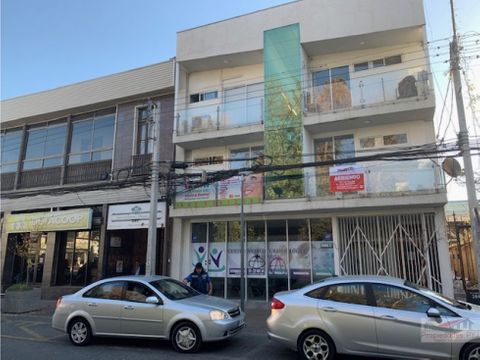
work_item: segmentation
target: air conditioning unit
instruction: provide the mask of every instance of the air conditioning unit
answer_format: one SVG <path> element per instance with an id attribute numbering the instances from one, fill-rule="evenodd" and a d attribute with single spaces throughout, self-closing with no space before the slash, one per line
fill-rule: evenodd
<path id="1" fill-rule="evenodd" d="M 191 130 L 194 131 L 204 130 L 209 129 L 213 129 L 214 127 L 213 121 L 211 116 L 209 115 L 202 115 L 200 116 L 196 116 L 192 117 L 192 121 Z"/>

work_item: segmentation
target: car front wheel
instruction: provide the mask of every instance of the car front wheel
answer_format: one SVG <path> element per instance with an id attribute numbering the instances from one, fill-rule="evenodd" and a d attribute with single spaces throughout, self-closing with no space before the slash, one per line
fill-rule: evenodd
<path id="1" fill-rule="evenodd" d="M 81 346 L 87 345 L 91 340 L 92 336 L 91 333 L 91 329 L 89 323 L 84 319 L 80 318 L 76 318 L 71 321 L 69 325 L 68 330 L 69 337 L 71 341 L 74 345 Z"/>
<path id="2" fill-rule="evenodd" d="M 462 360 L 480 360 L 480 343 L 474 343 L 469 345 L 464 349 L 463 353 Z"/>
<path id="3" fill-rule="evenodd" d="M 298 345 L 298 350 L 301 355 L 303 359 L 310 360 L 332 360 L 335 355 L 335 348 L 333 343 L 329 336 L 323 332 L 319 330 L 309 330 L 303 334 L 299 340 Z"/>
<path id="4" fill-rule="evenodd" d="M 202 341 L 200 332 L 194 324 L 190 322 L 181 322 L 175 326 L 172 332 L 171 340 L 172 344 L 176 351 L 184 353 L 192 353 L 197 352 L 201 345 Z"/>

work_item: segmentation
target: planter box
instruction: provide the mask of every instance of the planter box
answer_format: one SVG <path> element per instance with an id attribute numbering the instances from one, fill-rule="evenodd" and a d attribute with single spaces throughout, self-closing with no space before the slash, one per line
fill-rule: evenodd
<path id="1" fill-rule="evenodd" d="M 2 304 L 2 312 L 7 313 L 22 313 L 29 312 L 41 309 L 41 288 L 34 288 L 30 290 L 20 291 L 6 291 Z"/>

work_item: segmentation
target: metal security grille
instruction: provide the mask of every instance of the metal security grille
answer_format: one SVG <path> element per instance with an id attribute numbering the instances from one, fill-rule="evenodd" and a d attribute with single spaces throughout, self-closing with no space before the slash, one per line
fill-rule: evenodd
<path id="1" fill-rule="evenodd" d="M 434 214 L 414 214 L 410 215 L 374 216 L 338 218 L 340 271 L 341 275 L 384 275 L 402 278 L 437 291 L 441 292 L 442 288 L 434 218 Z"/>

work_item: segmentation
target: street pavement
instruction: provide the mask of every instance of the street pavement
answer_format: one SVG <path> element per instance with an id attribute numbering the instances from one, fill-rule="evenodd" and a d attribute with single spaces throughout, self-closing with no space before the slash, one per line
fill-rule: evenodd
<path id="1" fill-rule="evenodd" d="M 246 311 L 247 317 L 247 327 L 236 336 L 225 341 L 204 344 L 197 354 L 180 354 L 175 352 L 168 341 L 108 338 L 96 338 L 92 344 L 84 347 L 77 347 L 71 344 L 67 336 L 51 327 L 51 316 L 54 306 L 54 302 L 45 302 L 45 307 L 41 311 L 25 314 L 1 314 L 1 360 L 64 360 L 103 359 L 101 360 L 162 359 L 168 360 L 172 359 L 181 360 L 193 359 L 198 360 L 210 359 L 215 360 L 238 359 L 293 360 L 298 359 L 297 353 L 267 339 L 266 332 L 266 319 L 270 312 L 263 303 L 255 304 L 248 304 Z M 363 358 L 349 357 L 338 357 L 342 360 L 352 359 L 360 360 Z"/>

